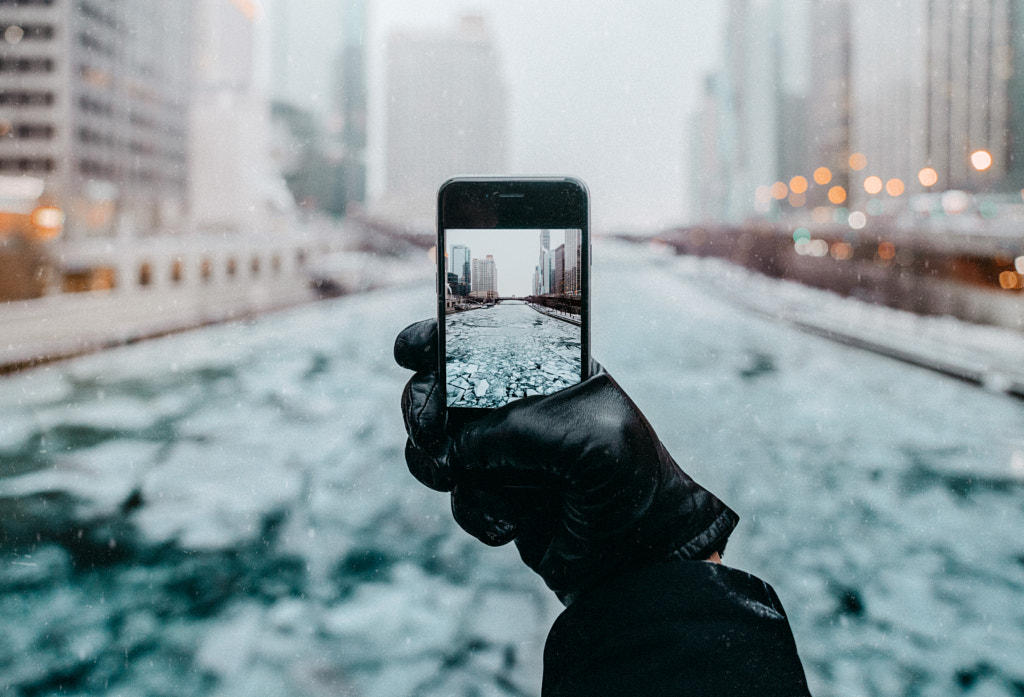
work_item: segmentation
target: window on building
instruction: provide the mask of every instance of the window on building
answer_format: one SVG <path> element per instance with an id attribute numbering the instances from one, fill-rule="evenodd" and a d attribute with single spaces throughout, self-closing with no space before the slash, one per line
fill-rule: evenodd
<path id="1" fill-rule="evenodd" d="M 52 58 L 46 57 L 0 57 L 0 73 L 6 72 L 21 73 L 53 72 L 55 68 L 55 62 Z"/>
<path id="2" fill-rule="evenodd" d="M 54 137 L 55 133 L 55 129 L 52 124 L 36 123 L 19 123 L 14 126 L 13 131 L 14 137 L 27 140 L 36 139 L 50 139 Z"/>
<path id="3" fill-rule="evenodd" d="M 33 107 L 50 106 L 54 104 L 54 93 L 45 91 L 11 90 L 0 91 L 0 106 L 9 107 Z"/>

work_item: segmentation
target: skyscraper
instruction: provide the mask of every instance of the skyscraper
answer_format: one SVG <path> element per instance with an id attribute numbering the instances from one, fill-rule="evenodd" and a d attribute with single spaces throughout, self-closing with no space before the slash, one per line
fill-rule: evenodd
<path id="1" fill-rule="evenodd" d="M 535 294 L 540 295 L 545 295 L 551 293 L 552 261 L 550 246 L 550 230 L 544 229 L 540 233 L 539 259 L 538 259 Z"/>
<path id="2" fill-rule="evenodd" d="M 471 296 L 484 299 L 492 299 L 498 297 L 497 286 L 497 273 L 495 261 L 492 255 L 486 255 L 486 259 L 473 259 L 472 264 Z"/>
<path id="3" fill-rule="evenodd" d="M 0 176 L 39 182 L 43 190 L 38 202 L 59 206 L 66 215 L 64 230 L 66 238 L 111 234 L 119 221 L 144 234 L 179 223 L 184 211 L 187 185 L 186 148 L 191 61 L 191 4 L 187 2 L 122 2 L 99 0 L 90 3 L 70 2 L 4 3 L 3 53 L 0 62 L 0 99 L 4 108 L 0 124 Z"/>
<path id="4" fill-rule="evenodd" d="M 448 260 L 448 270 L 456 274 L 459 287 L 456 292 L 461 295 L 468 295 L 471 286 L 472 270 L 471 251 L 469 247 L 465 245 L 457 244 L 459 245 L 452 245 Z"/>
<path id="5" fill-rule="evenodd" d="M 345 0 L 343 7 L 342 43 L 335 64 L 335 111 L 329 127 L 331 141 L 328 150 L 333 186 L 325 203 L 328 210 L 336 215 L 343 215 L 350 204 L 364 202 L 366 189 L 367 101 L 366 70 L 366 0 Z"/>
<path id="6" fill-rule="evenodd" d="M 505 167 L 506 105 L 505 87 L 496 52 L 484 19 L 479 16 L 465 16 L 455 31 L 440 33 L 397 33 L 390 38 L 387 49 L 386 186 L 388 197 L 431 201 L 438 186 L 451 175 L 501 172 Z"/>
<path id="7" fill-rule="evenodd" d="M 582 263 L 581 257 L 582 253 L 582 234 L 581 230 L 567 229 L 565 233 L 565 284 L 564 293 L 571 296 L 579 296 L 581 292 L 581 278 L 580 271 Z"/>
<path id="8" fill-rule="evenodd" d="M 554 251 L 554 277 L 552 292 L 556 294 L 564 294 L 566 285 L 565 280 L 565 243 L 557 247 Z"/>

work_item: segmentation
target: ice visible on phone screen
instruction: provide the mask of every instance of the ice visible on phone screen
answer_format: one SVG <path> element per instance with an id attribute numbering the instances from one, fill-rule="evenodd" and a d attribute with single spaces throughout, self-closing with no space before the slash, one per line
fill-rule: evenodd
<path id="1" fill-rule="evenodd" d="M 485 230 L 447 230 L 445 308 L 447 404 L 454 407 L 494 408 L 525 396 L 550 394 L 580 381 L 582 369 L 581 293 L 581 230 L 489 229 Z"/>

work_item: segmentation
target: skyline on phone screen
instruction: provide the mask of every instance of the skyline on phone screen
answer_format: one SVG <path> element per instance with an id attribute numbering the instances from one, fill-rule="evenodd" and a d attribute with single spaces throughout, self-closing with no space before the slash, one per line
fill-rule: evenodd
<path id="1" fill-rule="evenodd" d="M 579 260 L 581 240 L 580 230 L 516 229 L 452 230 L 446 231 L 445 270 L 445 354 L 447 406 L 491 409 L 526 396 L 550 394 L 580 381 L 582 372 L 582 328 Z"/>

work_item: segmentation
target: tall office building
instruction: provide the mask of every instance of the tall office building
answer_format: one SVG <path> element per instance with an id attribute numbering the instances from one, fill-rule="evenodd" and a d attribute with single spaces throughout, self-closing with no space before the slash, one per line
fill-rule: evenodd
<path id="1" fill-rule="evenodd" d="M 367 19 L 366 0 L 345 0 L 342 6 L 342 41 L 334 67 L 334 111 L 328 123 L 328 156 L 332 186 L 325 203 L 325 208 L 335 215 L 344 215 L 351 204 L 364 202 L 366 194 L 367 98 L 366 71 L 366 43 Z"/>
<path id="2" fill-rule="evenodd" d="M 88 2 L 4 2 L 0 60 L 0 136 L 0 178 L 23 191 L 43 189 L 36 202 L 59 206 L 65 214 L 64 233 L 67 238 L 111 234 L 118 223 L 143 235 L 180 223 L 185 207 L 187 183 L 186 147 L 191 59 L 191 3 L 132 0 L 92 0 Z"/>
<path id="3" fill-rule="evenodd" d="M 571 296 L 579 296 L 581 292 L 582 244 L 582 234 L 581 230 L 567 229 L 565 233 L 565 282 L 564 293 Z"/>
<path id="4" fill-rule="evenodd" d="M 564 294 L 566 285 L 565 280 L 565 244 L 560 244 L 554 251 L 554 266 L 553 285 L 552 292 L 559 295 Z"/>
<path id="5" fill-rule="evenodd" d="M 495 48 L 482 16 L 463 17 L 456 31 L 439 33 L 398 33 L 391 36 L 387 48 L 386 187 L 388 198 L 432 202 L 434 193 L 446 178 L 459 174 L 490 174 L 502 172 L 505 167 L 506 118 L 506 90 Z"/>
<path id="6" fill-rule="evenodd" d="M 471 296 L 484 299 L 492 299 L 497 297 L 497 275 L 496 264 L 492 255 L 486 255 L 486 259 L 472 259 L 471 272 Z"/>
<path id="7" fill-rule="evenodd" d="M 189 126 L 189 206 L 192 225 L 198 231 L 240 232 L 261 229 L 277 214 L 294 206 L 278 172 L 273 171 L 270 154 L 269 105 L 257 88 L 254 74 L 255 24 L 259 18 L 259 10 L 251 0 L 191 0 L 193 4 L 194 63 Z"/>
<path id="8" fill-rule="evenodd" d="M 456 274 L 460 283 L 470 283 L 472 275 L 471 272 L 471 251 L 469 247 L 465 245 L 457 244 L 459 245 L 452 245 L 448 260 L 448 270 Z"/>
<path id="9" fill-rule="evenodd" d="M 545 295 L 551 293 L 553 260 L 551 255 L 550 244 L 550 230 L 545 229 L 541 231 L 539 240 L 540 242 L 538 264 L 536 268 L 536 273 L 535 294 L 540 295 Z"/>

